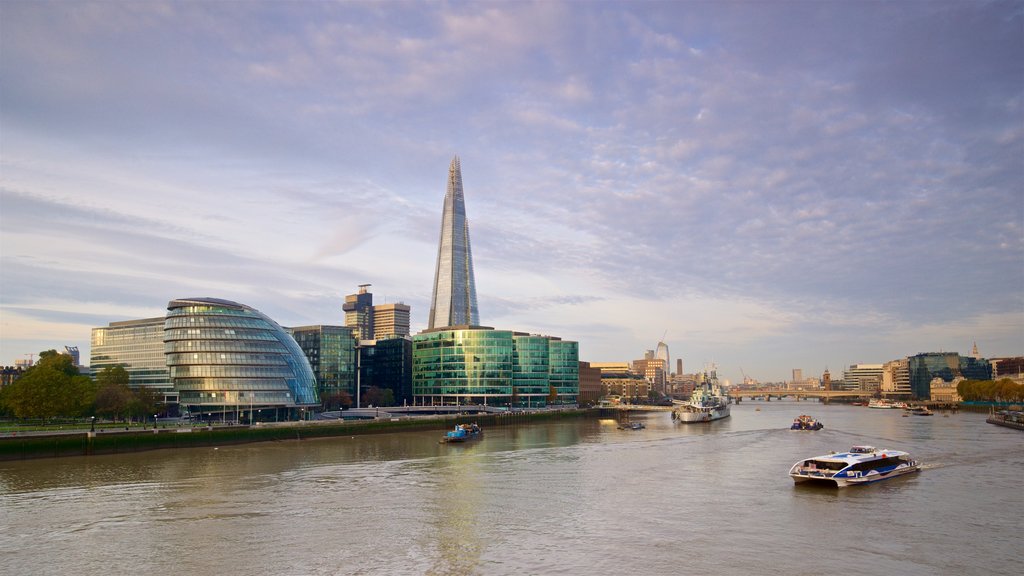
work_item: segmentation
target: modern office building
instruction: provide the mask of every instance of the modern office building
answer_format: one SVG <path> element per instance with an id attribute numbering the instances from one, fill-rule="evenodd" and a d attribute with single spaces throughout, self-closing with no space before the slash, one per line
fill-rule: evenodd
<path id="1" fill-rule="evenodd" d="M 361 284 L 357 294 L 346 295 L 342 308 L 345 316 L 345 326 L 352 328 L 356 340 L 367 340 L 373 338 L 374 326 L 372 295 L 367 289 L 371 284 Z"/>
<path id="2" fill-rule="evenodd" d="M 373 339 L 380 340 L 410 336 L 410 323 L 411 307 L 403 303 L 392 303 L 390 304 L 379 304 L 373 306 Z"/>
<path id="3" fill-rule="evenodd" d="M 415 403 L 429 405 L 481 404 L 487 405 L 530 408 L 577 403 L 579 389 L 578 343 L 549 336 L 541 336 L 477 326 L 455 326 L 423 331 L 413 337 L 413 392 Z"/>
<path id="4" fill-rule="evenodd" d="M 883 369 L 883 364 L 858 364 L 851 365 L 849 369 L 844 372 L 844 379 L 847 389 L 863 391 L 864 392 L 873 392 L 878 391 L 881 385 Z"/>
<path id="5" fill-rule="evenodd" d="M 477 326 L 480 322 L 479 318 L 468 223 L 466 215 L 460 161 L 456 155 L 450 165 L 443 211 L 431 306 L 428 318 L 428 330 L 456 326 Z"/>
<path id="6" fill-rule="evenodd" d="M 129 386 L 134 389 L 145 387 L 151 388 L 164 402 L 173 404 L 178 400 L 165 359 L 164 340 L 165 317 L 112 322 L 107 327 L 93 328 L 91 334 L 90 367 L 90 375 L 94 378 L 105 368 L 119 365 L 125 368 L 129 376 Z"/>
<path id="7" fill-rule="evenodd" d="M 913 356 L 907 358 L 908 364 L 910 387 L 913 398 L 925 400 L 931 398 L 931 384 L 934 378 L 940 378 L 945 382 L 953 382 L 955 378 L 960 377 L 972 380 L 991 380 L 992 374 L 992 367 L 987 359 L 971 357 L 962 357 L 957 353 L 938 352 L 940 353 L 924 353 Z"/>
<path id="8" fill-rule="evenodd" d="M 581 361 L 579 364 L 579 387 L 578 402 L 581 406 L 588 405 L 597 405 L 603 393 L 601 382 L 601 369 L 591 366 L 589 362 Z"/>
<path id="9" fill-rule="evenodd" d="M 361 363 L 363 392 L 372 387 L 391 391 L 395 405 L 414 404 L 414 399 L 412 382 L 413 364 L 413 343 L 409 336 L 385 338 L 361 343 Z"/>
<path id="10" fill-rule="evenodd" d="M 353 329 L 345 326 L 315 325 L 311 326 L 294 327 L 289 329 L 296 342 L 304 353 L 316 378 L 318 394 L 323 405 L 328 409 L 336 409 L 341 405 L 345 394 L 354 399 L 356 375 L 356 341 L 353 334 Z"/>
<path id="11" fill-rule="evenodd" d="M 668 345 L 663 341 L 659 341 L 656 348 L 655 358 L 663 361 L 663 368 L 666 378 L 670 375 L 671 371 L 670 353 Z"/>
<path id="12" fill-rule="evenodd" d="M 192 298 L 169 301 L 164 333 L 166 360 L 172 383 L 178 391 L 180 404 L 192 414 L 210 418 L 244 420 L 292 419 L 319 404 L 314 373 L 302 350 L 293 337 L 274 321 L 251 307 L 230 301 L 211 298 Z"/>
<path id="13" fill-rule="evenodd" d="M 908 363 L 907 358 L 891 361 L 883 364 L 882 378 L 880 388 L 881 394 L 897 397 L 910 397 L 911 393 Z"/>
<path id="14" fill-rule="evenodd" d="M 667 380 L 666 375 L 667 366 L 662 359 L 654 357 L 654 354 L 649 354 L 647 358 L 640 360 L 634 360 L 631 367 L 632 371 L 644 376 L 651 385 L 651 389 L 660 392 L 664 393 L 666 389 L 666 384 Z"/>
<path id="15" fill-rule="evenodd" d="M 352 328 L 355 337 L 360 341 L 409 336 L 411 308 L 407 305 L 400 302 L 396 303 L 373 305 L 373 294 L 367 290 L 370 284 L 361 284 L 357 294 L 346 295 L 343 310 L 345 314 L 345 326 Z"/>

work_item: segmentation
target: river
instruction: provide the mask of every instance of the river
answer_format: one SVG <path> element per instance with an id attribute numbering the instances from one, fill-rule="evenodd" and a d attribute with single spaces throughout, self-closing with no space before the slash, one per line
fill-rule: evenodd
<path id="1" fill-rule="evenodd" d="M 887 574 L 912 575 L 1021 574 L 1024 557 L 1024 433 L 984 423 L 984 414 L 960 413 L 903 417 L 901 411 L 792 401 L 746 402 L 733 407 L 733 417 L 710 424 L 675 424 L 665 412 L 635 416 L 647 429 L 623 432 L 611 420 L 579 419 L 486 429 L 484 439 L 463 445 L 439 445 L 440 431 L 418 432 L 0 463 L 0 573 L 13 575 L 123 574 L 282 575 L 369 574 L 403 575 L 640 574 L 758 575 Z M 797 459 L 849 448 L 856 443 L 906 450 L 925 464 L 922 473 L 872 485 L 846 488 L 795 485 L 786 473 Z M 819 432 L 788 431 L 792 418 L 807 412 L 826 424 Z"/>

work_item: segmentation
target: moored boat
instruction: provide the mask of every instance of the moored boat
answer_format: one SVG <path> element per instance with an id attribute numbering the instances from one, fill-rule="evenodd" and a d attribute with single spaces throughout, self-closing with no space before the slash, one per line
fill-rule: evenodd
<path id="1" fill-rule="evenodd" d="M 730 415 L 729 399 L 722 391 L 717 378 L 716 370 L 713 368 L 706 371 L 700 375 L 700 380 L 694 389 L 689 401 L 678 403 L 672 413 L 672 419 L 684 423 L 707 422 L 725 418 Z"/>
<path id="2" fill-rule="evenodd" d="M 796 483 L 807 482 L 815 482 L 831 484 L 840 487 L 870 483 L 885 480 L 920 470 L 920 464 L 907 453 L 902 451 L 886 449 L 877 449 L 871 446 L 854 446 L 847 452 L 829 454 L 799 461 L 791 467 L 789 474 Z"/>
<path id="3" fill-rule="evenodd" d="M 1019 430 L 1024 430 L 1024 412 L 1009 410 L 993 411 L 986 420 L 987 423 L 998 425 Z"/>
<path id="4" fill-rule="evenodd" d="M 808 415 L 800 415 L 799 417 L 795 418 L 790 428 L 792 430 L 808 430 L 815 431 L 823 428 L 823 424 L 812 417 Z"/>
<path id="5" fill-rule="evenodd" d="M 459 443 L 478 438 L 482 435 L 482 429 L 475 423 L 470 424 L 461 424 L 455 426 L 454 430 L 448 431 L 445 436 L 441 439 L 441 443 Z"/>

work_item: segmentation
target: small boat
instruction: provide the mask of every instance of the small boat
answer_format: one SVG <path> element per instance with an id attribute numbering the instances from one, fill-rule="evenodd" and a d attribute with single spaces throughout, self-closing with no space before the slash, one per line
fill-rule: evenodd
<path id="1" fill-rule="evenodd" d="M 816 420 L 812 417 L 808 415 L 800 415 L 799 417 L 795 418 L 790 428 L 792 430 L 809 430 L 814 431 L 822 429 L 824 427 L 822 423 Z"/>
<path id="2" fill-rule="evenodd" d="M 645 424 L 641 422 L 625 422 L 618 425 L 618 429 L 623 430 L 640 430 L 645 428 Z"/>
<path id="3" fill-rule="evenodd" d="M 445 436 L 441 439 L 441 443 L 460 443 L 479 438 L 482 434 L 482 429 L 475 423 L 470 424 L 464 424 L 456 425 L 454 430 L 448 431 Z"/>
<path id="4" fill-rule="evenodd" d="M 927 416 L 932 416 L 933 412 L 924 406 L 919 406 L 905 409 L 912 415 Z"/>
<path id="5" fill-rule="evenodd" d="M 795 483 L 808 482 L 826 483 L 841 487 L 870 483 L 885 480 L 920 470 L 920 464 L 903 451 L 876 448 L 871 446 L 853 446 L 848 452 L 834 453 L 802 460 L 794 464 L 789 472 Z"/>

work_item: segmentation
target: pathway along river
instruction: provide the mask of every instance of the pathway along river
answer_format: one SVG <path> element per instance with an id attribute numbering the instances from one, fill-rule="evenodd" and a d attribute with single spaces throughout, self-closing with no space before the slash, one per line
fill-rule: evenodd
<path id="1" fill-rule="evenodd" d="M 583 419 L 487 429 L 483 439 L 466 445 L 440 445 L 435 431 L 0 463 L 0 574 L 133 574 L 265 575 L 374 574 L 477 574 L 804 575 L 841 574 L 906 575 L 1021 574 L 1024 551 L 1024 433 L 987 424 L 979 413 L 902 417 L 901 411 L 801 402 L 742 402 L 728 419 L 711 424 L 675 425 L 667 412 L 634 417 L 648 425 L 643 431 L 619 431 L 612 420 Z M 799 458 L 847 448 L 855 443 L 908 450 L 926 465 L 920 474 L 868 486 L 838 489 L 793 484 L 786 471 Z M 802 412 L 818 417 L 827 426 L 820 432 L 790 432 L 789 423 Z"/>

